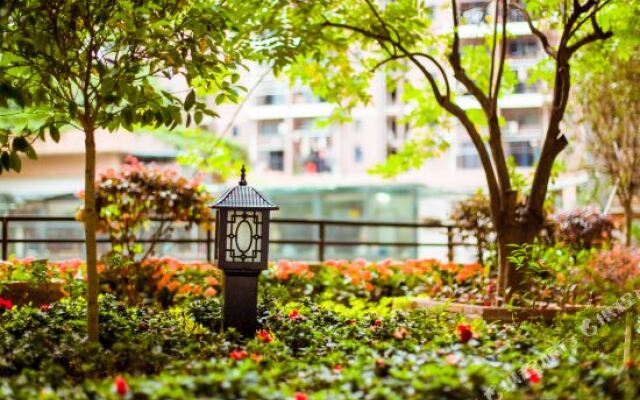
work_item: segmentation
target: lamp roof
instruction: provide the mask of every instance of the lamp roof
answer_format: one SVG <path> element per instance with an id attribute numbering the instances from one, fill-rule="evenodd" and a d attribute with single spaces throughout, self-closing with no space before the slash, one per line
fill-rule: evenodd
<path id="1" fill-rule="evenodd" d="M 241 179 L 238 186 L 227 189 L 211 207 L 216 209 L 229 208 L 241 209 L 244 208 L 254 209 L 275 210 L 279 209 L 279 207 L 272 203 L 260 192 L 254 188 L 247 185 L 246 178 L 246 170 L 243 164 L 241 172 Z"/>

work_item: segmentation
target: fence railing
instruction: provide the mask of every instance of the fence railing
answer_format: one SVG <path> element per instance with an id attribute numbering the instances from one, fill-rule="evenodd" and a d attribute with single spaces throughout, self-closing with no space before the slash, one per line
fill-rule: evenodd
<path id="1" fill-rule="evenodd" d="M 291 245 L 307 245 L 316 247 L 319 261 L 325 261 L 327 246 L 376 246 L 420 248 L 425 247 L 437 247 L 446 248 L 448 261 L 454 261 L 456 247 L 477 247 L 476 243 L 463 242 L 455 240 L 455 230 L 459 228 L 452 224 L 430 223 L 417 223 L 366 221 L 345 221 L 322 219 L 307 219 L 273 218 L 271 224 L 302 225 L 317 228 L 317 239 L 289 239 L 275 238 L 270 240 L 270 244 Z M 333 240 L 327 236 L 327 229 L 331 227 L 392 228 L 406 228 L 420 230 L 446 230 L 446 242 L 397 241 L 341 240 Z M 7 259 L 9 255 L 9 244 L 30 243 L 46 244 L 50 243 L 63 244 L 82 244 L 86 241 L 82 238 L 46 237 L 10 237 L 10 223 L 78 222 L 72 216 L 30 216 L 19 215 L 0 217 L 1 235 L 0 259 Z M 212 261 L 215 247 L 215 242 L 211 230 L 206 230 L 203 238 L 161 238 L 155 241 L 159 243 L 205 244 L 207 261 Z M 98 243 L 109 243 L 108 238 L 98 238 Z M 154 242 L 148 239 L 139 239 L 139 243 L 149 243 Z"/>

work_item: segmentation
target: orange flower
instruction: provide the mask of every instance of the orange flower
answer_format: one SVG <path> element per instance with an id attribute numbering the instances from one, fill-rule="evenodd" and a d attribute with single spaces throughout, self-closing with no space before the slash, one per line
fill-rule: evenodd
<path id="1" fill-rule="evenodd" d="M 192 288 L 191 284 L 187 283 L 183 284 L 178 291 L 179 294 L 185 294 L 190 292 Z"/>
<path id="2" fill-rule="evenodd" d="M 207 297 L 213 297 L 217 295 L 217 290 L 211 286 L 204 291 L 204 295 Z"/>
<path id="3" fill-rule="evenodd" d="M 217 279 L 214 277 L 210 276 L 205 279 L 207 280 L 205 280 L 208 286 L 217 286 L 219 283 L 218 279 Z"/>
<path id="4" fill-rule="evenodd" d="M 272 336 L 269 332 L 265 330 L 261 330 L 256 335 L 259 340 L 264 343 L 269 343 L 273 341 L 273 337 Z"/>
<path id="5" fill-rule="evenodd" d="M 172 281 L 168 284 L 167 289 L 171 292 L 175 292 L 181 285 L 181 283 L 179 281 L 175 280 L 173 281 Z"/>

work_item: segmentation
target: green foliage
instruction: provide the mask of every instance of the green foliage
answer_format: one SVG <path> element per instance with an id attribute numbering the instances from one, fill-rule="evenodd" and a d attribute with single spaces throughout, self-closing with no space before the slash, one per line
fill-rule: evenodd
<path id="1" fill-rule="evenodd" d="M 537 321 L 514 324 L 487 324 L 478 319 L 470 322 L 471 340 L 463 344 L 457 334 L 457 326 L 465 321 L 456 315 L 418 310 L 408 311 L 392 308 L 391 303 L 369 304 L 353 302 L 353 309 L 334 303 L 287 297 L 271 298 L 270 293 L 262 292 L 259 308 L 259 325 L 269 339 L 241 339 L 232 333 L 219 333 L 220 305 L 216 299 L 196 301 L 184 308 L 161 311 L 149 307 L 129 308 L 107 295 L 101 298 L 100 315 L 103 327 L 99 346 L 82 343 L 84 300 L 78 299 L 61 301 L 44 310 L 22 307 L 0 313 L 2 394 L 16 400 L 39 398 L 56 399 L 106 399 L 129 398 L 160 399 L 226 398 L 280 399 L 307 396 L 311 399 L 370 399 L 481 398 L 486 390 L 493 389 L 507 399 L 535 398 L 545 395 L 557 398 L 632 399 L 638 395 L 636 368 L 621 371 L 618 365 L 622 336 L 621 324 L 614 319 L 590 336 L 581 335 L 580 324 L 587 318 L 596 321 L 595 312 L 587 311 L 578 316 L 559 318 L 552 326 Z M 538 383 L 521 374 L 526 367 L 534 368 L 541 378 Z M 116 392 L 115 376 L 122 376 L 127 386 L 124 395 Z M 516 383 L 510 380 L 515 373 Z"/>
<path id="2" fill-rule="evenodd" d="M 56 2 L 31 0 L 23 2 L 3 2 L 0 7 L 0 86 L 3 91 L 3 106 L 14 110 L 26 107 L 38 107 L 42 122 L 37 126 L 16 125 L 10 128 L 4 127 L 0 136 L 2 147 L 3 169 L 19 170 L 18 154 L 36 157 L 30 144 L 38 138 L 44 140 L 48 135 L 56 142 L 63 127 L 73 126 L 88 130 L 103 128 L 112 132 L 121 128 L 133 130 L 140 125 L 173 128 L 181 124 L 202 119 L 203 115 L 216 116 L 197 94 L 220 93 L 233 101 L 240 89 L 235 71 L 243 56 L 251 52 L 250 43 L 240 31 L 235 37 L 226 32 L 234 26 L 222 5 L 215 1 L 180 2 L 159 0 L 136 2 L 103 0 Z M 163 80 L 180 77 L 191 89 L 172 92 L 165 90 Z"/>
<path id="3" fill-rule="evenodd" d="M 242 165 L 247 163 L 248 156 L 245 149 L 238 144 L 229 140 L 225 140 L 222 136 L 217 137 L 212 133 L 200 128 L 184 129 L 177 128 L 170 132 L 164 131 L 155 132 L 161 139 L 175 146 L 181 152 L 177 157 L 178 163 L 196 168 L 199 171 L 213 175 L 215 179 L 224 180 L 232 174 L 237 174 Z"/>
<path id="4" fill-rule="evenodd" d="M 527 276 L 527 281 L 529 286 L 523 294 L 517 294 L 513 301 L 527 301 L 533 305 L 544 303 L 555 303 L 562 306 L 568 303 L 573 304 L 582 304 L 588 300 L 591 293 L 588 287 L 583 282 L 588 265 L 596 253 L 595 249 L 589 249 L 573 248 L 559 242 L 552 246 L 545 245 L 538 242 L 517 246 L 513 246 L 509 260 Z"/>
<path id="5" fill-rule="evenodd" d="M 114 254 L 120 254 L 130 261 L 141 262 L 152 254 L 158 240 L 169 237 L 179 222 L 188 230 L 195 225 L 204 226 L 206 230 L 212 222 L 213 216 L 209 207 L 212 197 L 197 179 L 190 180 L 179 175 L 175 169 L 161 167 L 154 165 L 147 165 L 130 156 L 118 170 L 110 169 L 101 174 L 96 182 L 96 205 L 100 223 L 100 229 L 106 232 Z M 146 232 L 151 232 L 148 238 L 151 242 L 145 250 L 138 241 Z M 81 207 L 76 217 L 82 221 L 85 207 Z"/>

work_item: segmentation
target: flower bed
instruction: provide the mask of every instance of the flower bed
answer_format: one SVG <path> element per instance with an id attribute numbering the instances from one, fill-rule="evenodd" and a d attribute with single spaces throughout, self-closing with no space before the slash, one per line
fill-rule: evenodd
<path id="1" fill-rule="evenodd" d="M 216 298 L 194 300 L 181 307 L 167 310 L 145 307 L 128 308 L 108 294 L 100 299 L 101 345 L 93 346 L 84 343 L 84 301 L 80 298 L 70 298 L 45 308 L 16 307 L 0 310 L 0 387 L 6 399 L 180 399 L 203 398 L 303 399 L 416 399 L 437 398 L 456 399 L 485 398 L 483 393 L 501 393 L 505 399 L 538 398 L 635 398 L 638 394 L 638 369 L 620 370 L 619 363 L 621 330 L 614 322 L 600 333 L 590 336 L 580 335 L 578 317 L 558 319 L 554 328 L 534 323 L 496 325 L 475 321 L 470 323 L 452 315 L 393 309 L 388 302 L 382 305 L 352 298 L 350 306 L 326 300 L 293 299 L 273 285 L 262 290 L 259 312 L 260 331 L 254 340 L 243 340 L 231 333 L 222 335 L 216 327 L 220 317 L 220 308 Z M 559 342 L 566 345 L 543 364 L 535 363 L 544 352 L 557 347 Z M 514 372 L 518 383 L 510 383 Z M 572 334 L 580 339 L 567 341 Z"/>

